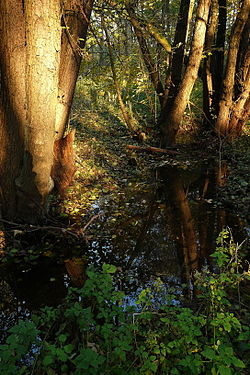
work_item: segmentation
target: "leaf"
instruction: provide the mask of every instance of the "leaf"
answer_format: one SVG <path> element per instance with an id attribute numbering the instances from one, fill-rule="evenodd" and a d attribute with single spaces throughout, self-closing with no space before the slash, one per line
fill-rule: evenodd
<path id="1" fill-rule="evenodd" d="M 61 334 L 61 336 L 60 334 L 58 338 L 59 342 L 64 343 L 66 341 L 67 337 L 67 335 L 63 334 Z"/>
<path id="2" fill-rule="evenodd" d="M 205 350 L 203 350 L 201 354 L 205 357 L 212 360 L 216 358 L 216 354 L 214 350 L 208 347 L 206 347 Z"/>
<path id="3" fill-rule="evenodd" d="M 111 274 L 115 273 L 117 271 L 117 267 L 113 265 L 107 264 L 103 264 L 102 268 L 103 272 Z"/>
<path id="4" fill-rule="evenodd" d="M 68 354 L 72 352 L 74 348 L 75 347 L 71 344 L 66 345 L 64 347 L 64 351 Z"/>
<path id="5" fill-rule="evenodd" d="M 225 366 L 222 365 L 218 367 L 219 373 L 221 375 L 232 375 L 232 373 L 231 369 Z"/>
<path id="6" fill-rule="evenodd" d="M 43 359 L 43 361 L 42 362 L 45 367 L 49 366 L 50 365 L 54 362 L 54 358 L 52 356 L 48 355 L 46 355 Z"/>
<path id="7" fill-rule="evenodd" d="M 232 363 L 235 367 L 243 368 L 247 367 L 246 366 L 243 361 L 233 356 L 231 359 Z"/>

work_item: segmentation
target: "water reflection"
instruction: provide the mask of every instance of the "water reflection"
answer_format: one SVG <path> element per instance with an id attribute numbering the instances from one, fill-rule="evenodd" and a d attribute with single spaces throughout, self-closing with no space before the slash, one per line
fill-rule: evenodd
<path id="1" fill-rule="evenodd" d="M 193 292 L 190 281 L 194 270 L 210 263 L 209 254 L 214 250 L 216 237 L 224 226 L 229 226 L 232 230 L 235 240 L 240 242 L 246 237 L 245 224 L 239 217 L 231 215 L 227 210 L 214 205 L 216 194 L 216 184 L 220 186 L 225 183 L 228 172 L 226 164 L 222 163 L 218 166 L 208 161 L 205 165 L 187 169 L 166 165 L 153 172 L 151 181 L 131 181 L 123 191 L 112 196 L 107 195 L 93 203 L 92 209 L 89 213 L 89 217 L 83 218 L 83 227 L 90 218 L 101 213 L 87 228 L 86 242 L 72 250 L 72 255 L 68 247 L 64 261 L 50 263 L 46 261 L 20 270 L 13 266 L 3 273 L 3 278 L 10 288 L 10 294 L 14 296 L 13 301 L 22 305 L 24 300 L 26 309 L 33 310 L 41 306 L 58 304 L 65 295 L 69 284 L 78 286 L 82 285 L 85 279 L 86 259 L 91 263 L 98 265 L 105 263 L 115 264 L 119 271 L 116 276 L 117 286 L 125 291 L 129 296 L 128 304 L 133 303 L 140 290 L 148 286 L 155 285 L 160 279 L 166 293 L 175 292 L 179 297 L 188 290 L 190 297 Z M 184 283 L 189 287 L 183 288 Z"/>
<path id="2" fill-rule="evenodd" d="M 105 262 L 115 264 L 123 269 L 126 275 L 122 287 L 131 293 L 135 293 L 159 277 L 167 285 L 176 284 L 181 285 L 185 283 L 189 285 L 194 270 L 199 269 L 205 264 L 210 264 L 209 254 L 214 251 L 216 238 L 221 230 L 226 226 L 231 227 L 236 241 L 242 241 L 246 235 L 243 221 L 238 217 L 232 215 L 222 208 L 218 208 L 214 204 L 216 196 L 216 184 L 222 186 L 226 181 L 228 170 L 226 164 L 222 162 L 219 166 L 207 162 L 204 166 L 200 166 L 193 169 L 185 169 L 174 166 L 166 166 L 159 168 L 156 172 L 156 181 L 149 184 L 139 185 L 135 182 L 133 186 L 127 188 L 118 200 L 108 197 L 99 201 L 99 208 L 104 214 L 99 225 L 99 238 L 94 235 L 96 228 L 92 226 L 94 241 L 89 241 L 88 254 L 93 263 Z M 98 210 L 98 206 L 95 202 L 95 210 Z"/>

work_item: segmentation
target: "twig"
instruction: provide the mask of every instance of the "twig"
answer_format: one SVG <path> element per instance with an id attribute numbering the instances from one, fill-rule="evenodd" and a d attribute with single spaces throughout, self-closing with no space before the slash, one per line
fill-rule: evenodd
<path id="1" fill-rule="evenodd" d="M 167 154 L 174 155 L 180 155 L 182 154 L 178 151 L 165 149 L 154 147 L 149 147 L 151 146 L 146 147 L 133 145 L 127 145 L 127 149 L 140 151 L 143 152 L 151 152 Z"/>
<path id="2" fill-rule="evenodd" d="M 0 223 L 1 222 L 12 225 L 14 226 L 23 228 L 27 232 L 32 232 L 40 230 L 55 230 L 60 231 L 64 233 L 67 233 L 77 238 L 79 237 L 74 233 L 68 229 L 62 227 L 50 226 L 37 226 L 33 225 L 21 224 L 17 223 L 2 219 L 0 219 Z"/>
<path id="3" fill-rule="evenodd" d="M 92 222 L 99 217 L 103 215 L 104 214 L 100 213 L 96 215 L 95 215 L 92 217 L 91 218 L 81 230 L 81 232 L 83 235 L 85 231 Z"/>

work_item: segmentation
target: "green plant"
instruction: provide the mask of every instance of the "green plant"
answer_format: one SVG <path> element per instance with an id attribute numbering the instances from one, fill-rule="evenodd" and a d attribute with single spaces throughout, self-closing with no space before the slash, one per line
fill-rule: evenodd
<path id="1" fill-rule="evenodd" d="M 124 301 L 125 295 L 114 286 L 113 277 L 116 272 L 116 267 L 111 265 L 103 265 L 102 270 L 98 271 L 93 267 L 89 267 L 87 280 L 82 289 L 70 288 L 63 305 L 54 308 L 45 308 L 31 321 L 21 322 L 11 329 L 5 345 L 0 346 L 0 372 L 7 375 L 18 374 L 53 374 L 124 375 L 178 374 L 193 375 L 205 374 L 220 375 L 246 374 L 248 368 L 250 330 L 231 296 L 233 291 L 240 292 L 239 283 L 249 278 L 249 271 L 242 269 L 243 265 L 238 253 L 239 248 L 233 241 L 228 231 L 223 231 L 218 238 L 218 247 L 212 256 L 215 261 L 214 270 L 205 269 L 195 275 L 198 300 L 195 309 L 174 305 L 169 299 L 159 307 L 155 307 L 155 292 L 148 288 L 142 291 L 138 297 L 137 306 L 127 307 Z M 159 281 L 157 287 L 160 291 Z"/>

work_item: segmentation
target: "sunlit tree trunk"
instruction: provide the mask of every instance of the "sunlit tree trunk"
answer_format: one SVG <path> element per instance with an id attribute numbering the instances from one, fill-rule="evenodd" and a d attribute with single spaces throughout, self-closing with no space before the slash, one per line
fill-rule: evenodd
<path id="1" fill-rule="evenodd" d="M 237 59 L 234 94 L 234 102 L 230 119 L 229 125 L 229 129 L 230 137 L 233 138 L 240 135 L 243 127 L 249 116 L 250 112 L 250 16 L 249 14 L 248 21 L 245 26 L 243 31 L 239 49 Z"/>
<path id="2" fill-rule="evenodd" d="M 51 176 L 54 154 L 54 142 L 59 128 L 62 134 L 67 121 L 78 70 L 72 68 L 72 63 L 66 63 L 61 54 L 65 53 L 65 59 L 72 54 L 71 35 L 62 42 L 61 13 L 63 3 L 58 0 L 28 0 L 24 2 L 17 0 L 0 0 L 0 36 L 1 40 L 0 51 L 1 87 L 0 110 L 0 133 L 2 145 L 0 152 L 0 212 L 4 217 L 24 220 L 34 222 L 43 216 L 46 211 L 46 199 L 54 185 Z M 86 2 L 82 2 L 81 10 L 80 6 L 71 12 L 72 24 L 82 17 L 80 11 L 85 9 Z M 60 110 L 58 102 L 62 89 L 67 100 L 66 116 Z M 79 32 L 79 28 L 73 28 L 75 33 Z M 68 79 L 63 80 L 63 71 Z M 88 22 L 85 22 L 85 32 L 86 33 Z M 68 53 L 65 46 L 68 42 Z M 69 0 L 66 6 L 70 6 Z M 76 7 L 76 2 L 72 2 Z"/>
<path id="3" fill-rule="evenodd" d="M 63 135 L 66 127 L 68 123 L 76 82 L 79 72 L 84 46 L 85 46 L 87 31 L 89 24 L 90 16 L 94 0 L 64 0 L 64 3 L 61 23 L 62 27 L 61 46 L 60 60 L 59 83 L 58 101 L 56 115 L 56 122 L 55 127 L 56 135 L 56 139 L 60 139 Z"/>
<path id="4" fill-rule="evenodd" d="M 233 27 L 230 39 L 228 55 L 226 69 L 225 73 L 225 77 L 223 81 L 223 89 L 219 105 L 219 111 L 217 120 L 215 126 L 217 133 L 224 136 L 229 136 L 235 132 L 230 125 L 230 120 L 233 109 L 234 101 L 234 96 L 235 78 L 237 58 L 238 53 L 240 44 L 241 36 L 244 27 L 247 22 L 249 16 L 250 8 L 250 0 L 243 0 L 239 13 L 237 15 L 235 23 Z"/>
<path id="5" fill-rule="evenodd" d="M 200 0 L 198 4 L 194 32 L 188 64 L 174 101 L 170 111 L 166 117 L 162 125 L 162 134 L 163 132 L 162 142 L 163 146 L 172 145 L 175 141 L 176 135 L 181 124 L 183 117 L 193 86 L 198 75 L 198 72 L 202 55 L 209 12 L 210 4 L 210 0 Z"/>

